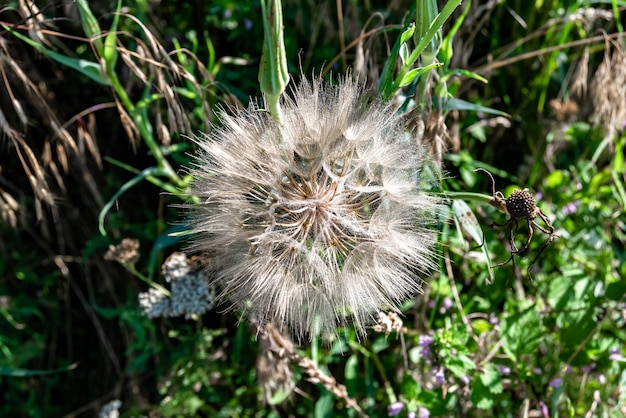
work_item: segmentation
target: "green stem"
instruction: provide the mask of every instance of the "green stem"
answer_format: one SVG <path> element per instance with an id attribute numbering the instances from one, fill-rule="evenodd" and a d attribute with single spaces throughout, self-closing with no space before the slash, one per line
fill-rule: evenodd
<path id="1" fill-rule="evenodd" d="M 440 29 L 456 8 L 458 7 L 462 0 L 449 0 L 442 10 L 437 16 L 408 58 L 403 64 L 396 78 L 390 88 L 387 88 L 383 96 L 385 100 L 388 100 L 398 91 L 406 73 L 411 69 L 416 61 L 435 37 Z"/>
<path id="2" fill-rule="evenodd" d="M 161 285 L 152 281 L 142 274 L 136 269 L 134 264 L 124 264 L 125 268 L 132 274 L 136 277 L 143 281 L 153 288 L 161 292 L 170 298 L 171 292 L 167 289 Z"/>
<path id="3" fill-rule="evenodd" d="M 491 204 L 490 202 L 493 200 L 493 196 L 479 193 L 467 192 L 457 192 L 449 191 L 444 193 L 444 197 L 450 199 L 458 199 L 468 201 L 478 201 L 476 202 Z"/>

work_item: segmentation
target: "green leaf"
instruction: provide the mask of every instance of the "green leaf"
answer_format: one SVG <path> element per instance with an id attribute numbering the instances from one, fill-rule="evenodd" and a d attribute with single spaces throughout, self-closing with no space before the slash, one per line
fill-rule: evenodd
<path id="1" fill-rule="evenodd" d="M 450 77 L 454 76 L 470 78 L 486 84 L 488 83 L 488 80 L 476 73 L 468 70 L 462 69 L 455 69 L 448 71 L 442 79 L 443 81 L 447 81 Z"/>
<path id="2" fill-rule="evenodd" d="M 473 239 L 475 243 L 479 245 L 481 250 L 485 257 L 491 282 L 493 281 L 495 276 L 493 270 L 487 245 L 484 239 L 484 235 L 480 224 L 470 207 L 462 199 L 454 199 L 452 203 L 452 207 L 455 223 L 459 232 L 464 231 Z"/>
<path id="3" fill-rule="evenodd" d="M 411 84 L 414 80 L 416 78 L 422 74 L 434 68 L 440 67 L 442 65 L 439 63 L 434 63 L 427 66 L 413 69 L 407 72 L 403 77 L 400 83 L 400 87 L 402 87 Z"/>
<path id="4" fill-rule="evenodd" d="M 48 49 L 42 45 L 2 24 L 4 29 L 12 33 L 17 37 L 48 57 L 81 73 L 100 84 L 105 85 L 111 85 L 108 79 L 102 75 L 102 69 L 99 64 L 91 61 L 69 57 Z"/>
<path id="5" fill-rule="evenodd" d="M 315 412 L 314 414 L 315 418 L 322 418 L 331 417 L 333 408 L 334 395 L 326 390 L 322 390 L 324 391 L 315 404 Z"/>
<path id="6" fill-rule="evenodd" d="M 399 52 L 399 56 L 403 64 L 409 59 L 410 53 L 406 44 L 402 44 L 400 47 Z"/>
<path id="7" fill-rule="evenodd" d="M 13 369 L 0 368 L 0 376 L 19 377 L 41 376 L 46 375 L 55 374 L 75 369 L 78 365 L 76 363 L 63 367 L 46 370 Z"/>
<path id="8" fill-rule="evenodd" d="M 345 384 L 349 394 L 355 394 L 359 385 L 358 378 L 359 380 L 359 366 L 358 355 L 354 354 L 347 359 L 345 367 Z"/>
<path id="9" fill-rule="evenodd" d="M 504 318 L 501 323 L 501 332 L 504 352 L 505 351 L 515 362 L 520 355 L 533 353 L 538 346 L 544 333 L 543 325 L 534 305 L 523 311 Z"/>
<path id="10" fill-rule="evenodd" d="M 494 403 L 493 396 L 489 389 L 484 385 L 480 379 L 473 383 L 471 387 L 470 399 L 475 406 L 480 409 L 486 410 L 492 408 Z"/>
<path id="11" fill-rule="evenodd" d="M 279 101 L 280 97 L 289 81 L 289 75 L 284 44 L 282 7 L 281 0 L 261 0 L 261 4 L 264 32 L 264 40 L 258 78 L 260 83 L 261 91 L 265 94 L 269 109 L 273 117 L 280 122 L 281 119 L 281 113 Z"/>
<path id="12" fill-rule="evenodd" d="M 87 1 L 85 0 L 76 0 L 81 20 L 83 26 L 83 30 L 93 43 L 97 52 L 101 57 L 103 54 L 103 45 L 101 37 L 102 31 L 98 22 L 91 10 Z"/>
<path id="13" fill-rule="evenodd" d="M 480 381 L 490 393 L 495 394 L 499 394 L 503 392 L 502 379 L 500 373 L 496 367 L 491 363 L 484 371 L 480 376 Z"/>
<path id="14" fill-rule="evenodd" d="M 465 8 L 460 15 L 456 17 L 454 22 L 449 29 L 445 37 L 442 41 L 441 47 L 438 56 L 441 62 L 448 64 L 452 58 L 453 54 L 453 43 L 454 37 L 458 31 L 465 19 L 468 13 L 471 8 L 471 1 L 467 2 L 467 3 Z"/>
<path id="15" fill-rule="evenodd" d="M 420 385 L 418 381 L 414 377 L 407 373 L 404 373 L 401 385 L 401 389 L 403 396 L 409 400 L 417 399 L 422 390 Z"/>
<path id="16" fill-rule="evenodd" d="M 400 44 L 403 45 L 412 37 L 415 31 L 415 23 L 411 22 L 408 27 L 404 30 L 400 37 Z"/>
<path id="17" fill-rule="evenodd" d="M 99 215 L 99 230 L 102 235 L 106 237 L 106 230 L 104 226 L 104 222 L 106 215 L 121 195 L 138 183 L 150 177 L 161 176 L 166 176 L 167 174 L 161 169 L 154 167 L 150 167 L 143 170 L 133 178 L 120 187 L 120 189 L 116 192 L 102 209 Z"/>
<path id="18" fill-rule="evenodd" d="M 180 225 L 175 225 L 168 229 L 161 235 L 155 241 L 150 252 L 148 264 L 148 278 L 152 281 L 160 263 L 160 256 L 166 248 L 172 247 L 184 239 L 186 236 L 185 232 L 188 232 L 187 227 Z"/>
<path id="19" fill-rule="evenodd" d="M 106 36 L 102 53 L 102 57 L 104 58 L 106 67 L 109 74 L 115 71 L 115 67 L 119 55 L 116 46 L 117 33 L 117 29 L 119 22 L 120 10 L 122 5 L 122 1 L 118 0 L 116 11 L 114 15 L 113 21 L 111 27 Z"/>
<path id="20" fill-rule="evenodd" d="M 619 301 L 623 300 L 626 294 L 626 281 L 622 280 L 622 281 L 615 282 L 608 285 L 606 291 L 606 297 L 610 299 L 615 301 Z"/>
<path id="21" fill-rule="evenodd" d="M 451 97 L 447 99 L 446 110 L 462 110 L 467 111 L 480 112 L 488 114 L 492 114 L 505 117 L 510 118 L 510 115 L 502 111 L 484 106 L 479 105 L 460 99 Z"/>
<path id="22" fill-rule="evenodd" d="M 476 368 L 474 361 L 468 356 L 464 354 L 460 354 L 455 356 L 449 356 L 444 359 L 444 366 L 457 377 L 460 378 L 467 375 L 469 371 Z"/>

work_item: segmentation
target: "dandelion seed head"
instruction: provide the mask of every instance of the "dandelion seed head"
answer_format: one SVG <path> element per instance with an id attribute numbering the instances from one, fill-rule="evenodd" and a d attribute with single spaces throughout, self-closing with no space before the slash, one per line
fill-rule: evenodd
<path id="1" fill-rule="evenodd" d="M 357 330 L 363 334 L 366 325 L 375 321 L 376 309 L 383 307 L 397 310 L 400 303 L 421 291 L 422 282 L 418 274 L 425 274 L 435 267 L 433 225 L 440 207 L 439 200 L 425 192 L 431 181 L 436 180 L 436 171 L 423 148 L 405 132 L 403 120 L 389 107 L 367 98 L 358 84 L 344 80 L 335 87 L 319 81 L 303 82 L 282 104 L 282 125 L 255 104 L 235 115 L 222 114 L 222 125 L 206 136 L 196 139 L 200 152 L 192 176 L 192 193 L 201 199 L 201 204 L 191 205 L 192 249 L 209 255 L 217 269 L 214 279 L 224 298 L 262 322 L 268 321 L 301 335 L 310 331 L 317 317 L 324 331 L 332 331 L 350 314 Z"/>

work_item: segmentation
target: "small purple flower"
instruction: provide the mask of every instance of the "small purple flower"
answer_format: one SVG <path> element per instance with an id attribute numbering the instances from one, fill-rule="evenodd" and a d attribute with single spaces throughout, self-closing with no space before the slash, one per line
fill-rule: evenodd
<path id="1" fill-rule="evenodd" d="M 534 374 L 537 375 L 541 375 L 543 372 L 541 368 L 534 368 L 533 371 Z"/>
<path id="2" fill-rule="evenodd" d="M 549 411 L 547 406 L 543 401 L 539 401 L 540 410 L 541 410 L 543 417 L 548 418 L 549 416 Z"/>
<path id="3" fill-rule="evenodd" d="M 444 313 L 450 309 L 453 305 L 453 303 L 451 299 L 447 297 L 445 298 L 444 299 L 442 304 L 443 310 L 442 314 L 443 313 Z"/>
<path id="4" fill-rule="evenodd" d="M 594 362 L 588 365 L 583 366 L 582 369 L 583 373 L 587 374 L 589 373 L 596 368 L 596 363 Z"/>
<path id="5" fill-rule="evenodd" d="M 224 19 L 228 20 L 229 19 L 230 19 L 232 15 L 232 11 L 230 9 L 226 9 L 225 11 L 224 9 Z"/>
<path id="6" fill-rule="evenodd" d="M 535 199 L 538 201 L 540 201 L 541 200 L 543 196 L 542 192 L 537 192 L 535 195 Z"/>
<path id="7" fill-rule="evenodd" d="M 418 340 L 418 344 L 420 347 L 418 353 L 423 357 L 428 357 L 430 354 L 430 347 L 433 342 L 433 337 L 428 335 L 420 335 Z"/>
<path id="8" fill-rule="evenodd" d="M 419 418 L 430 418 L 430 412 L 427 408 L 420 406 L 419 409 Z"/>
<path id="9" fill-rule="evenodd" d="M 407 418 L 416 418 L 416 412 L 414 411 L 409 411 L 407 414 Z"/>
<path id="10" fill-rule="evenodd" d="M 509 367 L 501 365 L 496 366 L 499 370 L 501 375 L 506 376 L 510 375 L 511 371 L 511 370 Z"/>
<path id="11" fill-rule="evenodd" d="M 621 361 L 623 358 L 620 353 L 620 352 L 619 348 L 615 347 L 614 347 L 610 349 L 609 354 L 609 359 L 612 361 Z"/>
<path id="12" fill-rule="evenodd" d="M 560 378 L 555 378 L 549 382 L 549 386 L 553 387 L 554 388 L 558 388 L 562 383 L 562 379 Z"/>
<path id="13" fill-rule="evenodd" d="M 247 31 L 248 30 L 252 29 L 253 25 L 253 24 L 252 20 L 248 19 L 244 19 L 244 27 Z"/>
<path id="14" fill-rule="evenodd" d="M 397 415 L 401 412 L 404 407 L 404 406 L 403 402 L 398 401 L 391 404 L 387 407 L 388 416 L 392 417 Z"/>
<path id="15" fill-rule="evenodd" d="M 562 211 L 563 215 L 569 215 L 576 212 L 577 209 L 580 204 L 580 200 L 576 200 L 574 201 L 569 203 L 562 208 Z"/>
<path id="16" fill-rule="evenodd" d="M 470 379 L 468 375 L 465 375 L 460 378 L 461 383 L 462 383 L 467 386 L 470 382 Z"/>
<path id="17" fill-rule="evenodd" d="M 490 324 L 495 325 L 499 324 L 499 319 L 496 314 L 493 313 L 489 315 L 489 319 L 488 320 Z"/>
<path id="18" fill-rule="evenodd" d="M 445 376 L 443 367 L 439 366 L 435 368 L 434 367 L 433 373 L 435 377 L 435 380 L 436 384 L 440 385 L 444 383 L 445 381 Z"/>
<path id="19" fill-rule="evenodd" d="M 424 334 L 423 334 L 419 336 L 418 343 L 421 347 L 428 347 L 432 344 L 434 340 L 432 336 Z"/>

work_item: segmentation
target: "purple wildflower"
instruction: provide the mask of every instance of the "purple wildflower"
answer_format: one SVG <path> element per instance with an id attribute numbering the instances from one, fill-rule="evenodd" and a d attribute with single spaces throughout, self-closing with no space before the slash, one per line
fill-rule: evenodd
<path id="1" fill-rule="evenodd" d="M 587 374 L 589 373 L 596 368 L 596 363 L 594 362 L 588 365 L 583 366 L 582 369 L 583 373 Z"/>
<path id="2" fill-rule="evenodd" d="M 499 370 L 501 375 L 506 376 L 510 375 L 511 371 L 511 370 L 509 367 L 501 365 L 496 366 Z"/>
<path id="3" fill-rule="evenodd" d="M 615 347 L 614 347 L 610 349 L 609 354 L 609 359 L 613 361 L 619 361 L 623 360 L 623 357 L 621 355 L 619 348 Z"/>
<path id="4" fill-rule="evenodd" d="M 443 312 L 441 313 L 444 313 L 448 311 L 453 305 L 453 303 L 451 299 L 447 297 L 445 298 L 444 299 L 442 304 Z"/>
<path id="5" fill-rule="evenodd" d="M 421 356 L 424 357 L 428 357 L 430 354 L 430 347 L 433 342 L 434 341 L 432 336 L 426 335 L 420 335 L 418 340 L 418 344 L 420 347 L 418 351 Z"/>
<path id="6" fill-rule="evenodd" d="M 552 388 L 557 388 L 562 385 L 562 379 L 560 378 L 555 378 L 549 382 L 549 386 L 554 387 Z"/>
<path id="7" fill-rule="evenodd" d="M 391 404 L 387 407 L 388 416 L 392 417 L 397 415 L 401 412 L 404 407 L 404 406 L 403 402 L 398 401 Z"/>
<path id="8" fill-rule="evenodd" d="M 445 381 L 445 376 L 443 367 L 439 366 L 433 370 L 433 375 L 434 373 L 436 383 L 439 385 L 443 384 Z"/>
<path id="9" fill-rule="evenodd" d="M 562 208 L 562 214 L 566 216 L 576 212 L 577 209 L 580 204 L 580 203 L 579 199 L 569 203 Z"/>
<path id="10" fill-rule="evenodd" d="M 430 418 L 430 412 L 427 408 L 420 406 L 419 409 L 419 418 Z"/>

